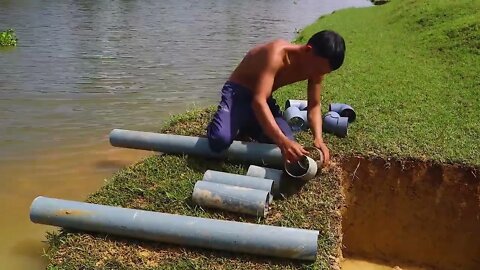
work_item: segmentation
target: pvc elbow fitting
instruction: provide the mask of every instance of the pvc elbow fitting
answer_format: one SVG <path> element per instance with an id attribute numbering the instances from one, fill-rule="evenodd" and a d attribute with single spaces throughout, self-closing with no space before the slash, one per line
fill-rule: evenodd
<path id="1" fill-rule="evenodd" d="M 350 105 L 341 103 L 331 103 L 329 106 L 329 111 L 332 111 L 337 113 L 342 117 L 347 117 L 349 123 L 353 122 L 356 118 L 356 114 L 354 110 Z"/>
<path id="2" fill-rule="evenodd" d="M 308 104 L 307 100 L 287 100 L 285 104 L 285 109 L 289 108 L 290 107 L 296 107 L 300 109 L 298 110 L 305 110 L 307 108 Z"/>
<path id="3" fill-rule="evenodd" d="M 307 114 L 302 113 L 298 107 L 292 107 L 294 106 L 287 108 L 284 112 L 284 118 L 295 133 L 302 130 L 306 128 L 307 124 L 307 120 L 303 116 Z"/>
<path id="4" fill-rule="evenodd" d="M 327 113 L 326 113 L 323 119 L 323 130 L 327 132 L 332 133 L 340 137 L 346 137 L 348 133 L 347 129 L 348 125 L 348 118 L 346 117 L 341 117 L 337 112 L 331 111 Z"/>

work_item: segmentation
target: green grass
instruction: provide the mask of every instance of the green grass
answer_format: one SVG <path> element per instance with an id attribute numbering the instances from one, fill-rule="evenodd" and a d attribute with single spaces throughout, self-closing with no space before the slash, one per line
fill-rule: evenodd
<path id="1" fill-rule="evenodd" d="M 478 117 L 480 110 L 480 40 L 480 1 L 425 1 L 393 1 L 388 4 L 371 8 L 346 10 L 324 17 L 300 33 L 297 42 L 305 43 L 310 35 L 325 28 L 337 31 L 343 35 L 347 44 L 347 54 L 344 66 L 339 70 L 326 77 L 322 103 L 324 112 L 330 102 L 343 102 L 352 105 L 357 112 L 357 121 L 349 126 L 349 136 L 344 140 L 327 135 L 327 141 L 334 154 L 345 154 L 378 155 L 384 157 L 415 158 L 480 166 L 480 124 Z M 276 95 L 281 103 L 288 98 L 306 98 L 305 83 L 288 86 Z"/>
<path id="2" fill-rule="evenodd" d="M 7 29 L 6 31 L 0 32 L 0 46 L 16 46 L 17 44 L 17 40 L 18 40 L 15 33 L 13 29 Z"/>
<path id="3" fill-rule="evenodd" d="M 88 202 L 110 205 L 209 218 L 235 220 L 237 221 L 320 230 L 318 261 L 314 264 L 306 264 L 301 262 L 206 250 L 178 247 L 164 244 L 113 237 L 97 234 L 88 234 L 69 232 L 49 234 L 50 249 L 47 254 L 51 262 L 48 269 L 93 269 L 97 268 L 114 269 L 252 269 L 295 269 L 302 268 L 329 269 L 339 255 L 340 237 L 340 216 L 339 209 L 343 201 L 338 172 L 335 166 L 327 170 L 318 178 L 303 186 L 297 181 L 291 182 L 284 191 L 287 198 L 276 200 L 266 220 L 214 210 L 203 209 L 192 203 L 190 198 L 195 182 L 201 179 L 206 169 L 211 169 L 241 174 L 246 174 L 246 166 L 187 156 L 167 155 L 156 155 L 146 159 L 142 162 L 118 172 L 109 183 L 89 198 Z M 211 115 L 211 110 L 190 112 L 175 118 L 161 132 L 187 135 L 201 135 Z"/>
<path id="4" fill-rule="evenodd" d="M 362 9 L 347 9 L 321 18 L 300 33 L 296 42 L 305 42 L 314 32 L 324 29 L 333 29 L 342 34 L 347 41 L 347 56 L 345 64 L 339 71 L 327 76 L 322 101 L 324 112 L 330 102 L 344 102 L 352 105 L 357 111 L 357 121 L 350 126 L 348 137 L 343 140 L 326 134 L 326 140 L 335 157 L 355 154 L 402 159 L 424 159 L 440 162 L 460 163 L 477 167 L 480 163 L 480 124 L 477 119 L 480 108 L 480 98 L 478 74 L 480 70 L 479 19 L 479 1 L 447 1 L 443 0 L 403 1 L 397 0 L 385 5 Z M 339 181 L 339 170 L 335 165 L 323 172 L 321 176 L 302 187 L 292 185 L 292 195 L 286 199 L 275 201 L 272 212 L 265 221 L 218 211 L 203 210 L 191 203 L 190 198 L 194 183 L 208 168 L 243 174 L 246 166 L 185 156 L 164 155 L 151 157 L 119 172 L 100 190 L 87 200 L 96 203 L 188 215 L 321 230 L 318 259 L 313 265 L 284 260 L 172 246 L 163 244 L 101 235 L 70 232 L 48 235 L 50 248 L 46 255 L 50 258 L 49 269 L 277 269 L 330 269 L 335 266 L 340 254 L 340 207 L 344 204 Z M 186 135 L 202 135 L 213 111 L 209 109 L 194 111 L 172 118 L 161 131 Z M 275 95 L 281 105 L 287 98 L 306 98 L 305 82 L 282 88 Z M 304 144 L 311 144 L 311 134 L 300 133 L 297 138 Z"/>

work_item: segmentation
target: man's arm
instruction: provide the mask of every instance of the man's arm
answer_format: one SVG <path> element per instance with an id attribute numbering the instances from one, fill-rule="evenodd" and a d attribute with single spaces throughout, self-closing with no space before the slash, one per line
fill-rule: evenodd
<path id="1" fill-rule="evenodd" d="M 321 150 L 324 155 L 325 163 L 329 163 L 330 155 L 329 150 L 323 140 L 322 129 L 321 101 L 321 84 L 323 80 L 323 76 L 318 78 L 308 79 L 308 87 L 307 91 L 308 95 L 308 121 L 312 132 L 314 137 L 314 145 Z"/>
<path id="2" fill-rule="evenodd" d="M 261 73 L 258 78 L 256 87 L 253 91 L 252 107 L 258 121 L 266 135 L 274 141 L 274 143 L 278 145 L 281 150 L 285 160 L 292 162 L 296 161 L 308 153 L 300 144 L 287 138 L 283 133 L 276 122 L 270 109 L 267 103 L 267 100 L 271 94 L 276 71 L 275 66 L 267 66 Z"/>
<path id="3" fill-rule="evenodd" d="M 254 91 L 252 102 L 252 107 L 256 117 L 266 135 L 273 140 L 275 144 L 279 145 L 283 143 L 283 141 L 288 139 L 283 133 L 277 124 L 269 107 L 267 101 L 270 95 L 274 80 L 274 70 L 267 70 L 262 73 L 259 78 L 257 84 L 256 88 Z"/>

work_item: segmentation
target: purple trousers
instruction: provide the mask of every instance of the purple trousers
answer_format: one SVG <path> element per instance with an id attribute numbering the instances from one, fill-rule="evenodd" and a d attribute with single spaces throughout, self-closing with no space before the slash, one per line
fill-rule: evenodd
<path id="1" fill-rule="evenodd" d="M 217 110 L 207 128 L 207 135 L 210 147 L 214 151 L 219 152 L 228 148 L 237 136 L 248 136 L 259 142 L 266 143 L 274 143 L 263 131 L 262 128 L 257 120 L 251 105 L 252 101 L 252 96 L 250 91 L 246 88 L 236 83 L 227 81 L 221 91 L 221 100 Z M 267 103 L 274 117 L 276 122 L 282 131 L 289 139 L 294 140 L 293 132 L 288 124 L 283 118 L 280 109 L 275 100 L 270 96 L 267 101 Z"/>

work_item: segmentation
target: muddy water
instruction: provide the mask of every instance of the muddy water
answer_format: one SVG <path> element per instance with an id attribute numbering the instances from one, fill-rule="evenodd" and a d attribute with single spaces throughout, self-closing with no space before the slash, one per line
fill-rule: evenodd
<path id="1" fill-rule="evenodd" d="M 10 27 L 16 29 L 19 40 L 18 48 L 0 50 L 0 213 L 4 214 L 0 220 L 2 244 L 0 248 L 0 260 L 4 269 L 32 269 L 44 267 L 45 261 L 39 257 L 45 246 L 41 243 L 46 227 L 30 224 L 28 217 L 28 208 L 32 199 L 38 195 L 81 200 L 102 185 L 104 179 L 123 166 L 137 161 L 149 153 L 115 149 L 109 146 L 106 136 L 113 127 L 155 131 L 169 115 L 183 111 L 188 107 L 214 104 L 217 100 L 218 89 L 248 48 L 257 43 L 274 38 L 293 39 L 296 30 L 312 22 L 319 16 L 344 7 L 371 5 L 365 0 L 336 1 L 332 0 L 220 1 L 126 1 L 122 0 L 104 1 L 0 0 L 0 29 Z"/>

